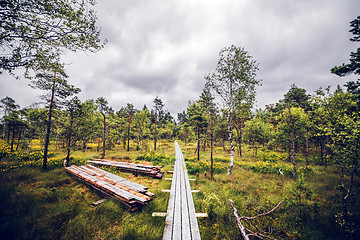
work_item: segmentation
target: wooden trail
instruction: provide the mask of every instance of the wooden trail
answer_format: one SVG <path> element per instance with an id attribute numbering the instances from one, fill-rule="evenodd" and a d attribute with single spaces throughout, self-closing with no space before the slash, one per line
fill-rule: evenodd
<path id="1" fill-rule="evenodd" d="M 176 239 L 201 239 L 196 215 L 195 208 L 188 176 L 182 152 L 177 142 L 175 140 L 175 159 L 174 170 L 170 192 L 169 202 L 167 211 L 166 216 L 166 220 L 163 238 L 165 240 Z"/>

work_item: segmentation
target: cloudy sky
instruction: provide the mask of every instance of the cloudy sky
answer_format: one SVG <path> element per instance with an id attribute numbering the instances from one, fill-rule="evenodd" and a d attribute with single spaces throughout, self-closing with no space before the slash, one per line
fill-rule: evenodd
<path id="1" fill-rule="evenodd" d="M 353 75 L 344 80 L 330 73 L 332 67 L 348 62 L 350 52 L 355 50 L 360 46 L 348 40 L 351 36 L 349 23 L 360 14 L 360 0 L 181 0 L 121 0 L 113 1 L 99 0 L 96 6 L 98 25 L 102 30 L 102 38 L 109 40 L 105 48 L 96 54 L 78 52 L 65 54 L 64 60 L 70 64 L 67 68 L 70 83 L 83 89 L 79 96 L 82 100 L 104 97 L 108 100 L 110 106 L 116 111 L 130 102 L 137 108 L 141 108 L 145 103 L 149 109 L 153 107 L 153 99 L 158 95 L 163 101 L 166 107 L 173 115 L 186 109 L 188 100 L 196 100 L 202 91 L 205 83 L 204 76 L 215 70 L 220 50 L 233 44 L 246 49 L 259 64 L 258 78 L 262 80 L 262 86 L 257 89 L 256 108 L 263 108 L 267 104 L 274 103 L 281 99 L 293 83 L 305 89 L 311 94 L 320 87 L 343 85 L 346 80 L 354 79 Z M 39 92 L 27 86 L 27 80 L 16 80 L 3 73 L 0 77 L 0 98 L 7 96 L 13 97 L 22 108 L 39 101 Z"/>

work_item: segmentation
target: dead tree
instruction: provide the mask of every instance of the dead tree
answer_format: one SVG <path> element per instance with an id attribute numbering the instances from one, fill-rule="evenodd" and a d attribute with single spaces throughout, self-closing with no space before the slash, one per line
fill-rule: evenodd
<path id="1" fill-rule="evenodd" d="M 243 217 L 245 216 L 240 217 L 238 216 L 238 212 L 234 205 L 233 201 L 229 198 L 230 204 L 231 208 L 232 206 L 234 216 L 236 220 L 238 226 L 240 230 L 241 235 L 244 240 L 250 240 L 249 236 L 254 236 L 261 239 L 266 238 L 271 239 L 275 239 L 271 237 L 268 235 L 272 233 L 270 232 L 265 232 L 261 230 L 255 225 L 250 221 L 266 215 L 267 215 L 273 212 L 284 200 L 283 200 L 277 204 L 274 208 L 267 212 L 258 215 L 253 217 Z M 244 227 L 243 223 L 240 221 L 244 220 L 256 230 L 251 230 L 248 228 Z"/>

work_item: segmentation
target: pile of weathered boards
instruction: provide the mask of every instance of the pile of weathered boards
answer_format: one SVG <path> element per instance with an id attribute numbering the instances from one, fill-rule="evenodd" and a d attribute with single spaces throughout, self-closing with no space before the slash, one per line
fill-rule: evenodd
<path id="1" fill-rule="evenodd" d="M 101 159 L 93 159 L 95 160 L 90 160 L 87 162 L 94 164 L 108 166 L 115 167 L 123 171 L 132 172 L 130 173 L 138 174 L 147 175 L 152 177 L 161 179 L 164 173 L 165 172 L 161 172 L 161 166 L 146 165 L 133 163 L 124 162 L 107 160 Z"/>
<path id="2" fill-rule="evenodd" d="M 83 166 L 77 166 L 73 165 L 65 169 L 70 173 L 74 175 L 79 179 L 92 188 L 100 192 L 104 195 L 111 198 L 118 200 L 126 206 L 132 211 L 134 211 L 145 205 L 150 201 L 151 201 L 154 194 L 146 190 L 149 188 L 136 183 L 106 171 L 88 164 Z"/>

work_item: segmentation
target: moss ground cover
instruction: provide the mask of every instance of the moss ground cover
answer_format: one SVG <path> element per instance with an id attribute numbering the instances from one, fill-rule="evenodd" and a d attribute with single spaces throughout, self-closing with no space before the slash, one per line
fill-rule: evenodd
<path id="1" fill-rule="evenodd" d="M 198 219 L 202 239 L 239 239 L 240 235 L 229 205 L 229 197 L 233 200 L 241 216 L 253 216 L 269 210 L 282 200 L 285 200 L 276 211 L 269 215 L 255 221 L 259 228 L 272 231 L 272 237 L 279 239 L 343 239 L 343 235 L 335 217 L 340 207 L 339 177 L 336 166 L 331 165 L 324 167 L 313 164 L 307 169 L 303 160 L 299 159 L 297 181 L 291 178 L 292 167 L 287 161 L 286 154 L 264 150 L 258 151 L 258 157 L 253 157 L 250 150 L 244 145 L 244 156 L 235 158 L 235 165 L 232 175 L 228 176 L 226 172 L 229 161 L 229 153 L 218 146 L 214 152 L 214 180 L 210 179 L 210 163 L 209 150 L 199 152 L 201 157 L 197 162 L 195 151 L 195 143 L 190 143 L 185 146 L 183 142 L 179 142 L 182 148 L 190 177 L 198 180 L 192 183 L 192 188 L 201 191 L 193 195 L 197 212 L 206 212 L 210 217 Z M 49 161 L 49 171 L 41 172 L 42 160 L 34 155 L 34 159 L 24 159 L 23 152 L 15 152 L 10 154 L 7 149 L 0 163 L 0 220 L 0 235 L 7 239 L 161 239 L 166 219 L 151 217 L 152 212 L 166 212 L 168 201 L 168 193 L 161 192 L 162 189 L 170 189 L 171 182 L 122 172 L 114 168 L 102 167 L 107 170 L 149 187 L 149 191 L 156 194 L 154 200 L 138 212 L 131 213 L 119 203 L 109 200 L 94 208 L 89 205 L 102 197 L 66 173 L 62 166 L 66 153 L 52 146 Z M 174 143 L 162 141 L 157 151 L 136 151 L 136 145 L 132 144 L 129 153 L 120 146 L 107 151 L 107 158 L 120 159 L 127 161 L 162 165 L 165 172 L 172 169 L 174 158 Z M 76 151 L 72 154 L 71 164 L 81 165 L 91 158 L 96 158 L 100 155 L 95 146 L 86 152 Z M 356 177 L 355 194 L 359 197 L 359 179 Z M 353 211 L 353 219 L 360 218 L 360 212 Z M 278 174 L 279 167 L 284 173 L 284 177 Z M 172 177 L 167 172 L 164 177 Z"/>

